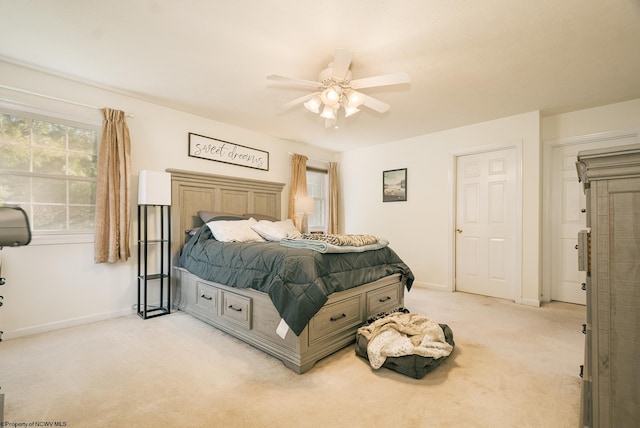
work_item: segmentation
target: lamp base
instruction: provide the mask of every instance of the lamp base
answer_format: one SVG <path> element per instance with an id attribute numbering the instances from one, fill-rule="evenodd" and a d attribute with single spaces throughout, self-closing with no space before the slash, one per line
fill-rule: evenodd
<path id="1" fill-rule="evenodd" d="M 301 229 L 300 227 L 301 233 L 309 233 L 308 220 L 308 216 L 307 214 L 303 214 L 301 222 Z"/>

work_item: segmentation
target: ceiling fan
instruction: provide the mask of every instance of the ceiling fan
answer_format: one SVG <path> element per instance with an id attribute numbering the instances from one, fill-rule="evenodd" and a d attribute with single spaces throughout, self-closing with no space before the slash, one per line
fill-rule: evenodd
<path id="1" fill-rule="evenodd" d="M 410 82 L 410 77 L 406 72 L 401 72 L 351 80 L 352 74 L 350 70 L 353 53 L 340 48 L 335 51 L 334 60 L 328 64 L 327 68 L 320 72 L 318 81 L 312 81 L 276 75 L 267 76 L 268 80 L 287 82 L 316 88 L 314 92 L 293 100 L 281 106 L 282 109 L 287 109 L 302 103 L 310 111 L 318 114 L 325 119 L 325 127 L 335 126 L 340 109 L 344 109 L 344 116 L 348 117 L 360 111 L 359 107 L 364 106 L 381 113 L 390 110 L 390 105 L 360 92 L 362 89 L 408 83 Z"/>

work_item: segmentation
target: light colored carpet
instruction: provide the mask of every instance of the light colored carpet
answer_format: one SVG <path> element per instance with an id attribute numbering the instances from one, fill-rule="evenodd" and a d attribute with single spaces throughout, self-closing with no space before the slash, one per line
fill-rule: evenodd
<path id="1" fill-rule="evenodd" d="M 406 295 L 405 307 L 452 327 L 457 347 L 447 361 L 420 381 L 386 369 L 372 370 L 367 361 L 355 355 L 353 344 L 317 363 L 312 370 L 300 376 L 287 369 L 281 362 L 181 312 L 144 321 L 134 315 L 3 342 L 0 346 L 0 385 L 5 395 L 5 422 L 65 422 L 67 427 L 389 427 L 576 427 L 578 423 L 580 386 L 579 367 L 583 360 L 584 337 L 580 331 L 585 312 L 584 307 L 560 303 L 547 304 L 540 308 L 521 306 L 507 301 L 462 293 L 450 293 L 416 288 Z"/>

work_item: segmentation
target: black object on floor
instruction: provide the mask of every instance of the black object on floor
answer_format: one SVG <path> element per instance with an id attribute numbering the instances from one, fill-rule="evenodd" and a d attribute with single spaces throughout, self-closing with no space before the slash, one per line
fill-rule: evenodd
<path id="1" fill-rule="evenodd" d="M 382 367 L 386 368 L 416 379 L 420 379 L 443 363 L 449 357 L 444 357 L 437 359 L 416 355 L 406 355 L 398 357 L 387 357 Z M 367 348 L 368 344 L 368 340 L 360 334 L 356 334 L 356 340 L 355 351 L 357 355 L 368 360 Z M 438 324 L 443 330 L 445 337 L 445 341 L 455 348 L 453 333 L 449 326 L 445 324 Z"/>

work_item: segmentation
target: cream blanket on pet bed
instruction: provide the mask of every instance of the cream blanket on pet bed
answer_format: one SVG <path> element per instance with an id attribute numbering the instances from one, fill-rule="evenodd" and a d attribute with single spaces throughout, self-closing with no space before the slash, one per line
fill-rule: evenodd
<path id="1" fill-rule="evenodd" d="M 364 336 L 368 341 L 367 352 L 370 365 L 375 369 L 381 368 L 387 357 L 396 357 L 408 355 L 418 355 L 437 359 L 448 356 L 454 348 L 446 342 L 443 330 L 438 323 L 421 314 L 395 312 L 368 325 L 359 328 L 358 333 Z"/>

